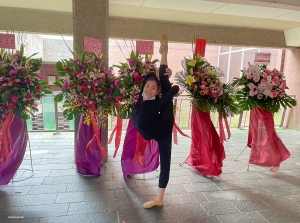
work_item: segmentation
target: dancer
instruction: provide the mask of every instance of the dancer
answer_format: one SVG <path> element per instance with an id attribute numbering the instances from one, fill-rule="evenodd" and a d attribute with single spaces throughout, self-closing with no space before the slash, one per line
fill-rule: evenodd
<path id="1" fill-rule="evenodd" d="M 165 75 L 165 71 L 169 71 L 167 64 L 168 42 L 167 36 L 165 34 L 161 36 L 160 45 L 161 62 L 159 70 L 159 79 L 157 78 L 155 73 L 151 73 L 147 74 L 144 80 L 139 98 L 137 103 L 133 109 L 132 116 L 133 123 L 138 132 L 147 140 L 154 139 L 158 141 L 160 157 L 160 175 L 157 195 L 155 199 L 147 202 L 142 206 L 145 208 L 150 208 L 154 206 L 162 206 L 164 203 L 164 197 L 165 189 L 168 183 L 169 179 L 171 159 L 172 135 L 172 130 L 174 121 L 173 108 L 173 97 L 180 91 L 178 86 L 171 86 L 168 75 Z M 161 86 L 161 90 L 162 98 L 158 97 L 160 84 Z"/>

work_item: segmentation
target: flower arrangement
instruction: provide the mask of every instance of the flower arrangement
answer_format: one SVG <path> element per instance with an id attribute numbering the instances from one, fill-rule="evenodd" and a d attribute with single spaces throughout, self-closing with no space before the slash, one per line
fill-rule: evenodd
<path id="1" fill-rule="evenodd" d="M 56 66 L 58 73 L 62 78 L 54 83 L 54 84 L 62 89 L 62 92 L 55 97 L 55 101 L 58 102 L 63 101 L 63 114 L 69 120 L 76 118 L 79 114 L 83 114 L 85 118 L 84 123 L 89 125 L 91 121 L 91 110 L 97 117 L 97 124 L 102 125 L 107 118 L 106 114 L 115 115 L 116 96 L 118 95 L 117 82 L 116 78 L 113 73 L 112 69 L 107 69 L 104 65 L 105 58 L 103 54 L 87 54 L 83 52 L 80 57 L 77 53 L 74 53 L 74 59 L 64 59 L 56 63 Z"/>
<path id="2" fill-rule="evenodd" d="M 281 106 L 285 107 L 283 108 L 289 107 L 296 106 L 296 101 L 286 94 L 286 89 L 288 89 L 286 82 L 284 74 L 276 69 L 271 70 L 267 69 L 267 65 L 251 65 L 250 63 L 248 68 L 242 71 L 242 77 L 234 80 L 233 85 L 240 87 L 238 91 L 236 96 L 243 110 L 250 110 L 259 107 L 263 109 L 272 113 L 277 113 Z"/>
<path id="3" fill-rule="evenodd" d="M 42 62 L 42 58 L 31 58 L 37 54 L 37 52 L 29 57 L 24 57 L 24 46 L 22 43 L 19 50 L 14 53 L 11 53 L 3 49 L 0 50 L 0 95 L 1 93 L 0 102 L 0 114 L 3 119 L 8 113 L 12 111 L 16 116 L 24 120 L 29 119 L 31 115 L 38 111 L 37 105 L 36 101 L 41 99 L 45 94 L 51 94 L 52 92 L 49 87 L 47 82 L 43 81 L 43 75 L 37 73 L 39 70 Z"/>
<path id="4" fill-rule="evenodd" d="M 120 117 L 125 119 L 131 117 L 131 110 L 136 103 L 141 89 L 143 79 L 147 73 L 152 72 L 156 73 L 157 69 L 156 64 L 159 60 L 152 60 L 152 55 L 146 55 L 145 57 L 141 57 L 139 54 L 132 50 L 129 58 L 127 58 L 125 63 L 120 62 L 120 65 L 115 65 L 113 66 L 119 68 L 119 76 L 116 82 L 116 86 L 120 89 L 120 103 L 117 109 Z"/>
<path id="5" fill-rule="evenodd" d="M 238 106 L 235 102 L 235 98 L 233 94 L 233 87 L 229 84 L 222 84 L 222 83 L 214 66 L 213 66 L 204 58 L 198 54 L 191 58 L 185 58 L 182 63 L 184 68 L 184 72 L 178 73 L 176 74 L 175 79 L 187 92 L 192 99 L 192 102 L 195 107 L 204 112 L 212 111 L 216 111 L 220 113 L 223 117 L 226 117 L 239 112 Z"/>

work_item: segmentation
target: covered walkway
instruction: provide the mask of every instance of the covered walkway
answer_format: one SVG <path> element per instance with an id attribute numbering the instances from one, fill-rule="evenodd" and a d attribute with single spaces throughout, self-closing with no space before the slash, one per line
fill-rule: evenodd
<path id="1" fill-rule="evenodd" d="M 173 147 L 170 183 L 166 190 L 165 207 L 146 210 L 141 207 L 144 202 L 155 196 L 158 182 L 158 172 L 142 175 L 136 175 L 127 181 L 123 179 L 120 162 L 121 148 L 117 158 L 112 158 L 114 144 L 110 146 L 109 151 L 110 157 L 101 170 L 102 176 L 95 178 L 79 176 L 76 172 L 74 161 L 74 133 L 63 133 L 59 136 L 52 133 L 29 133 L 32 153 L 34 176 L 26 180 L 17 182 L 11 182 L 6 186 L 0 187 L 0 222 L 54 223 L 59 222 L 66 223 L 70 222 L 75 223 L 99 222 L 108 223 L 199 223 L 242 223 L 261 223 L 274 222 L 295 223 L 300 221 L 300 132 L 286 129 L 277 129 L 278 133 L 291 153 L 291 157 L 282 163 L 280 171 L 275 174 L 265 168 L 254 166 L 250 166 L 247 172 L 247 162 L 249 154 L 249 149 L 245 150 L 238 160 L 234 161 L 240 152 L 245 148 L 248 130 L 233 130 L 231 141 L 224 143 L 227 157 L 224 163 L 223 173 L 220 178 L 205 178 L 187 165 L 179 166 L 179 163 L 183 162 L 189 153 L 190 139 L 179 137 L 179 144 Z M 15 181 L 30 176 L 31 172 L 27 170 L 18 170 Z M 20 169 L 31 169 L 28 150 L 25 158 Z"/>

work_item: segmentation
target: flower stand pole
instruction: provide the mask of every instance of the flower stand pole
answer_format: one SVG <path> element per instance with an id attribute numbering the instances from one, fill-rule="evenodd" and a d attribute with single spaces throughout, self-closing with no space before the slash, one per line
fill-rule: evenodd
<path id="1" fill-rule="evenodd" d="M 121 163 L 124 179 L 127 179 L 128 175 L 136 174 L 140 174 L 147 173 L 153 171 L 158 168 L 159 162 L 159 154 L 158 143 L 154 140 L 149 140 L 145 149 L 143 156 L 141 156 L 132 163 L 133 157 L 134 159 L 137 143 L 137 131 L 134 126 L 131 118 L 130 117 L 124 141 L 123 149 L 121 157 Z M 140 166 L 142 162 L 143 167 Z"/>
<path id="2" fill-rule="evenodd" d="M 281 140 L 277 135 L 274 128 L 274 118 L 272 113 L 262 109 L 263 108 L 255 108 L 250 111 L 250 125 L 249 129 L 247 146 L 251 148 L 249 163 L 254 164 L 259 166 L 272 167 L 271 171 L 275 172 L 279 169 L 280 163 L 290 157 L 290 153 L 284 145 Z"/>
<path id="3" fill-rule="evenodd" d="M 203 112 L 193 107 L 192 109 L 191 122 L 191 128 L 192 140 L 190 149 L 190 153 L 185 163 L 200 172 L 204 176 L 208 175 L 219 176 L 222 172 L 222 168 L 223 164 L 222 162 L 225 158 L 225 153 L 223 144 L 220 142 L 220 138 L 210 118 L 210 112 Z"/>
<path id="4" fill-rule="evenodd" d="M 99 176 L 101 175 L 100 168 L 103 162 L 101 152 L 99 148 L 98 147 L 96 140 L 92 141 L 92 143 L 91 141 L 94 137 L 94 131 L 93 126 L 92 124 L 88 125 L 84 124 L 84 119 L 83 115 L 81 115 L 79 124 L 78 128 L 78 132 L 76 141 L 75 152 L 75 161 L 77 172 L 82 175 Z M 101 130 L 98 132 L 100 132 L 99 136 L 101 139 Z M 89 147 L 89 141 L 91 144 Z"/>
<path id="5" fill-rule="evenodd" d="M 12 112 L 7 115 L 1 128 L 0 133 L 0 185 L 7 185 L 14 176 L 22 162 L 25 154 L 28 138 L 28 133 L 27 128 L 26 121 L 14 116 Z"/>

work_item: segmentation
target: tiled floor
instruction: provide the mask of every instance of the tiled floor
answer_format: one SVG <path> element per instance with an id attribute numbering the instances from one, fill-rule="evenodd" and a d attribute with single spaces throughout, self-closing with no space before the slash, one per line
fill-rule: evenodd
<path id="1" fill-rule="evenodd" d="M 71 223 L 101 222 L 108 223 L 199 223 L 254 223 L 281 222 L 285 223 L 300 222 L 300 132 L 286 129 L 277 129 L 278 133 L 291 153 L 291 157 L 282 163 L 280 171 L 275 174 L 264 168 L 252 165 L 247 172 L 247 162 L 249 154 L 248 147 L 242 154 L 237 161 L 233 161 L 245 147 L 247 138 L 247 130 L 232 130 L 232 139 L 224 144 L 227 157 L 224 163 L 223 173 L 220 178 L 205 178 L 187 165 L 179 166 L 179 163 L 183 162 L 189 153 L 190 139 L 179 137 L 179 144 L 173 146 L 170 184 L 166 188 L 165 207 L 148 210 L 142 209 L 142 204 L 155 195 L 158 181 L 157 176 L 159 172 L 143 175 L 137 175 L 127 181 L 123 180 L 120 162 L 121 149 L 118 158 L 110 158 L 102 169 L 102 176 L 96 178 L 79 176 L 76 172 L 74 161 L 74 145 L 73 133 L 63 133 L 57 136 L 50 133 L 30 133 L 34 173 L 33 177 L 23 181 L 12 182 L 5 186 L 0 186 L 0 222 L 17 222 L 40 223 L 52 222 Z M 18 170 L 16 179 L 30 176 L 31 172 L 27 170 Z M 27 150 L 26 160 L 24 160 L 20 169 L 30 169 L 30 162 Z M 108 151 L 111 157 L 113 152 L 113 144 Z"/>

